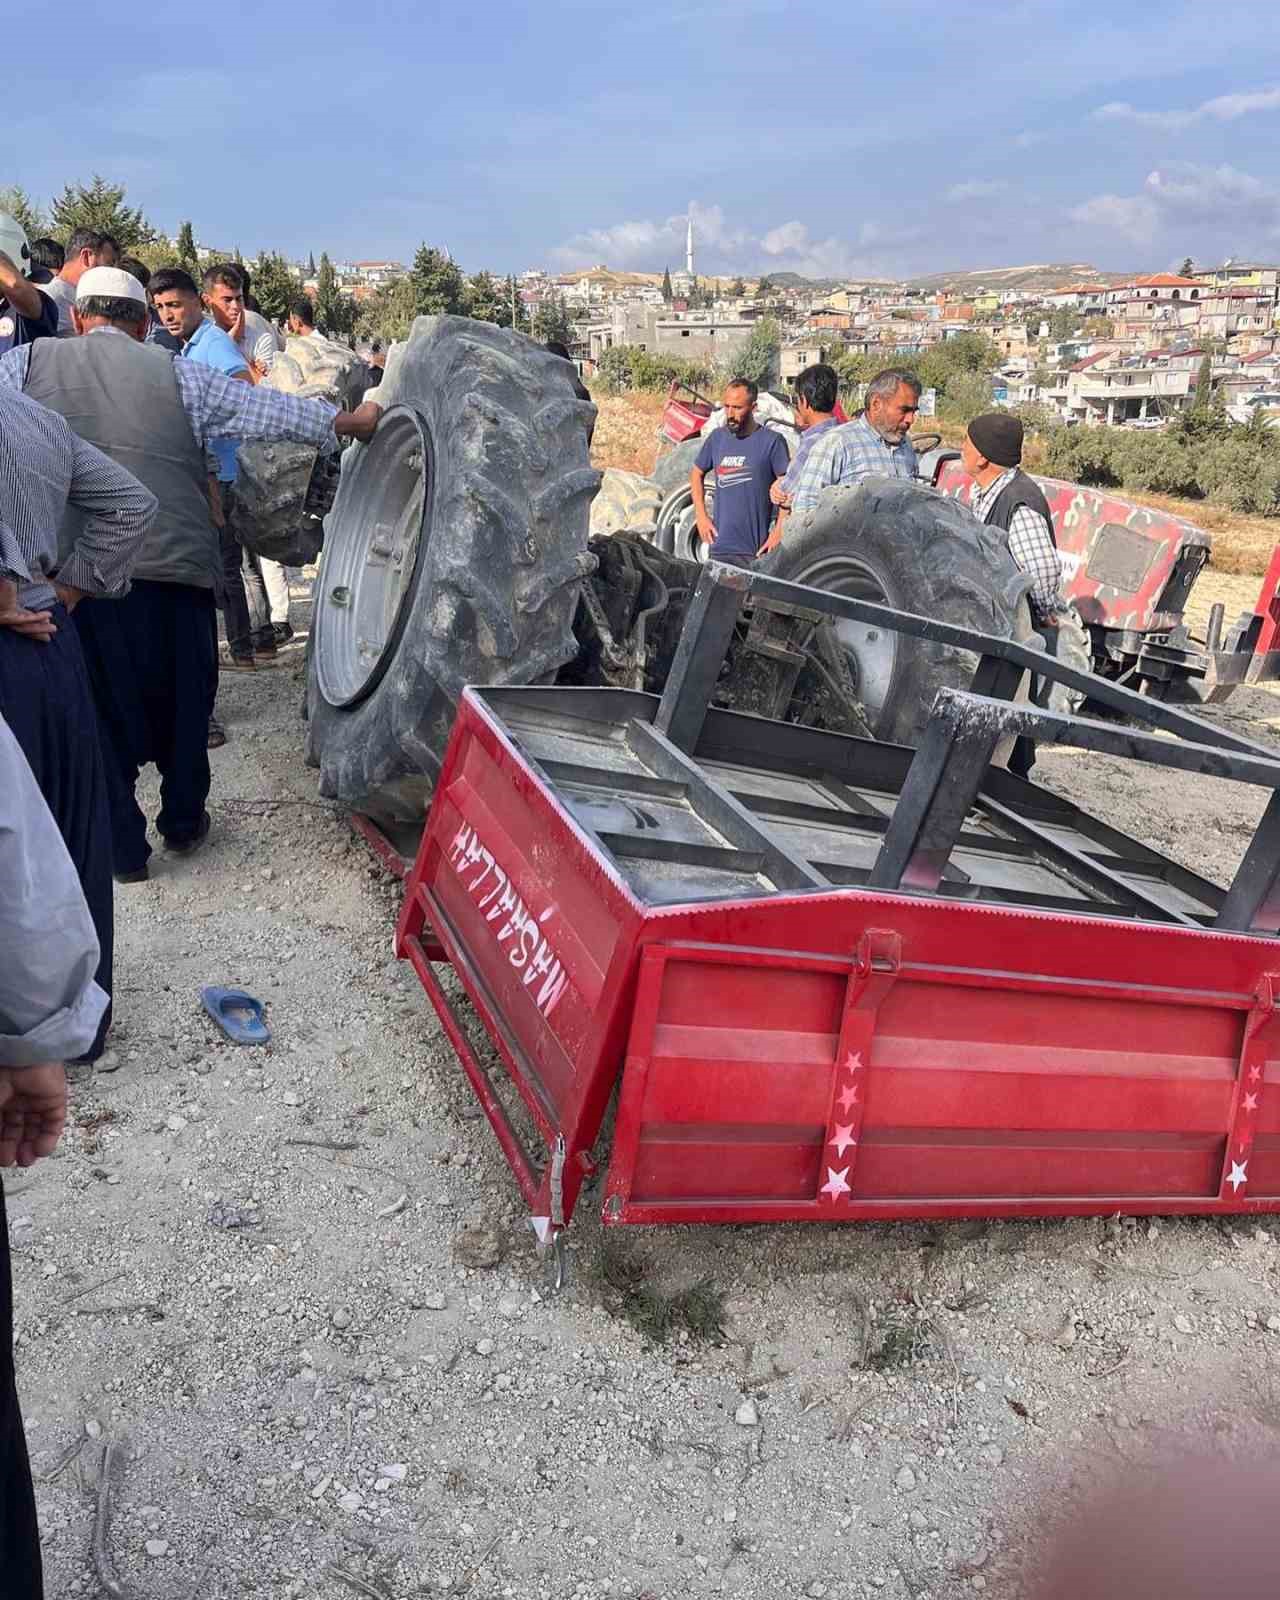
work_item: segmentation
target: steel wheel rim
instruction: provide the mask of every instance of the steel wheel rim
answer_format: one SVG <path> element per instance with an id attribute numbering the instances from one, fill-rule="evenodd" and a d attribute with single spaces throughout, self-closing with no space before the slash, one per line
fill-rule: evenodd
<path id="1" fill-rule="evenodd" d="M 849 664 L 859 698 L 873 726 L 883 713 L 892 688 L 898 653 L 900 636 L 889 629 L 873 624 L 837 618 L 834 624 L 836 633 Z M 794 581 L 825 591 L 888 606 L 894 604 L 875 572 L 854 556 L 823 557 L 790 578 Z"/>
<path id="2" fill-rule="evenodd" d="M 388 666 L 406 621 L 420 555 L 427 539 L 426 514 L 430 482 L 430 452 L 422 420 L 411 408 L 398 406 L 388 409 L 373 440 L 344 476 L 333 515 L 335 526 L 348 504 L 353 508 L 341 538 L 327 547 L 318 580 L 314 622 L 317 680 L 324 699 L 335 707 L 353 705 L 373 691 Z"/>
<path id="3" fill-rule="evenodd" d="M 698 536 L 691 489 L 685 489 L 668 501 L 659 520 L 659 526 L 672 529 L 672 552 L 677 556 L 702 565 L 710 560 L 710 546 L 704 544 Z M 704 496 L 709 516 L 714 516 L 714 487 L 705 486 Z"/>

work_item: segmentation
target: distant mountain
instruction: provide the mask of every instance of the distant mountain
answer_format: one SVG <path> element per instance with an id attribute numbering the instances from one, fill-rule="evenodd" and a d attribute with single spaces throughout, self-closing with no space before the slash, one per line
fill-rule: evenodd
<path id="1" fill-rule="evenodd" d="M 966 294 L 975 293 L 983 289 L 1029 292 L 1045 292 L 1068 284 L 1124 282 L 1124 275 L 1103 272 L 1087 263 L 1049 263 L 942 272 L 904 279 L 909 286 L 923 291 L 956 290 Z"/>

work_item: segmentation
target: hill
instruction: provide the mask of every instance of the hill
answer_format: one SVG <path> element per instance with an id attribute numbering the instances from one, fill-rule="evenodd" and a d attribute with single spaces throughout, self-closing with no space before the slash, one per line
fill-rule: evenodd
<path id="1" fill-rule="evenodd" d="M 963 293 L 975 293 L 982 289 L 1030 292 L 1045 292 L 1067 284 L 1093 282 L 1106 283 L 1126 281 L 1123 274 L 1103 273 L 1087 263 L 1047 263 L 942 272 L 909 278 L 904 282 L 923 291 L 957 290 Z"/>

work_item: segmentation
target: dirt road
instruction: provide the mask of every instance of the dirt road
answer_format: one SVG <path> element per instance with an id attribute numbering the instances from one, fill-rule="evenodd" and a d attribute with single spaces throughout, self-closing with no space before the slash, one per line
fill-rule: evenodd
<path id="1" fill-rule="evenodd" d="M 548 1298 L 510 1177 L 460 1078 L 418 986 L 390 957 L 394 892 L 315 790 L 302 760 L 299 645 L 288 666 L 223 685 L 229 745 L 216 754 L 212 840 L 189 862 L 158 861 L 150 884 L 119 890 L 117 1070 L 78 1084 L 63 1150 L 9 1187 L 21 1336 L 17 1356 L 46 1539 L 50 1597 L 98 1595 L 90 1558 L 98 1463 L 108 1438 L 126 1447 L 107 1543 L 126 1593 L 137 1600 L 446 1595 L 543 1597 L 878 1596 L 922 1600 L 1017 1592 L 1031 1536 L 1102 1471 L 1140 1462 L 1184 1422 L 1220 1445 L 1280 1427 L 1280 1235 L 1272 1224 L 1168 1221 L 672 1230 L 623 1239 L 621 1256 L 604 1258 L 591 1194 L 579 1208 L 568 1289 Z M 1154 840 L 1218 874 L 1231 866 L 1253 801 L 1232 795 L 1187 809 L 1161 787 L 1114 775 L 1100 785 L 1100 804 L 1138 807 Z M 275 1041 L 265 1052 L 227 1047 L 201 1015 L 196 992 L 206 982 L 240 983 L 266 1000 Z M 664 1313 L 662 1295 L 710 1279 L 685 1321 L 724 1331 L 651 1345 L 631 1324 Z M 466 1267 L 454 1258 L 460 1229 L 483 1223 L 500 1265 Z M 1263 732 L 1279 702 L 1256 693 L 1230 711 Z M 1057 782 L 1071 757 L 1045 763 Z"/>

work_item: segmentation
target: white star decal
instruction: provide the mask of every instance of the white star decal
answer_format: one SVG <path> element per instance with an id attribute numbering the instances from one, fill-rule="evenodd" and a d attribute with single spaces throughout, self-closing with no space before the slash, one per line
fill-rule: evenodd
<path id="1" fill-rule="evenodd" d="M 1258 1106 L 1258 1095 L 1255 1093 L 1248 1093 L 1244 1095 L 1243 1104 L 1243 1108 L 1246 1113 L 1256 1111 Z"/>
<path id="2" fill-rule="evenodd" d="M 838 1157 L 842 1157 L 848 1148 L 855 1145 L 857 1141 L 852 1137 L 852 1124 L 848 1125 L 836 1125 L 834 1138 L 827 1142 L 836 1148 Z"/>
<path id="3" fill-rule="evenodd" d="M 846 1181 L 849 1168 L 847 1166 L 839 1171 L 827 1167 L 828 1180 L 821 1188 L 821 1193 L 828 1196 L 834 1201 L 840 1196 L 851 1192 L 850 1187 Z"/>
<path id="4" fill-rule="evenodd" d="M 1239 1187 L 1247 1182 L 1247 1162 L 1232 1162 L 1231 1169 L 1227 1180 L 1233 1187 L 1233 1191 L 1238 1192 Z"/>
<path id="5" fill-rule="evenodd" d="M 840 1108 L 847 1114 L 858 1099 L 858 1088 L 853 1085 L 847 1085 L 836 1098 Z"/>
<path id="6" fill-rule="evenodd" d="M 1256 1083 L 1262 1078 L 1262 1069 L 1256 1065 L 1252 1065 L 1249 1070 L 1249 1078 L 1251 1082 Z"/>
<path id="7" fill-rule="evenodd" d="M 850 1052 L 846 1058 L 845 1065 L 846 1070 L 853 1072 L 861 1071 L 862 1063 L 862 1059 L 860 1053 L 854 1052 Z"/>

